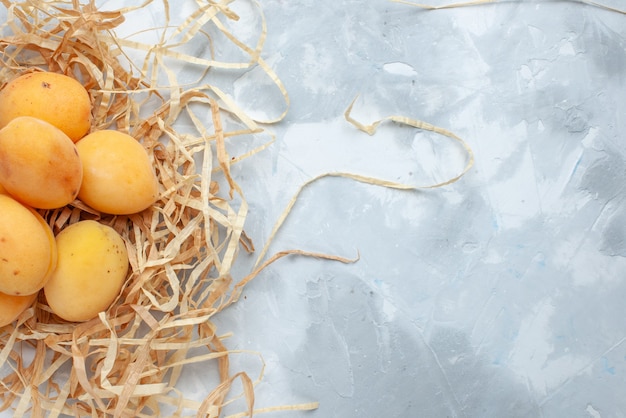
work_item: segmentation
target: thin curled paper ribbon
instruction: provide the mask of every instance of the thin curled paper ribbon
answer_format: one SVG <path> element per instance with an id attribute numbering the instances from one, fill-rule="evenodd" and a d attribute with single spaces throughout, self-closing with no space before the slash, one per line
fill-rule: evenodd
<path id="1" fill-rule="evenodd" d="M 258 257 L 255 266 L 256 270 L 266 255 L 270 245 L 292 210 L 302 192 L 310 185 L 324 178 L 331 177 L 339 177 L 351 179 L 362 183 L 380 186 L 398 190 L 414 190 L 439 188 L 456 182 L 468 172 L 474 164 L 474 154 L 470 146 L 462 139 L 450 131 L 423 121 L 404 116 L 392 115 L 366 125 L 358 121 L 351 116 L 353 107 L 358 97 L 358 95 L 350 104 L 344 113 L 344 118 L 358 129 L 370 135 L 374 135 L 381 124 L 388 121 L 413 127 L 425 131 L 429 131 L 451 139 L 461 145 L 467 156 L 464 168 L 456 175 L 444 181 L 429 185 L 417 186 L 346 172 L 327 172 L 314 177 L 305 182 L 293 196 L 275 224 L 265 245 Z"/>
<path id="2" fill-rule="evenodd" d="M 399 189 L 429 189 L 441 187 L 451 184 L 457 181 L 462 177 L 470 170 L 474 163 L 474 154 L 470 146 L 462 139 L 452 132 L 423 121 L 404 116 L 392 115 L 376 121 L 368 125 L 363 124 L 352 117 L 351 114 L 353 107 L 358 97 L 353 100 L 344 113 L 344 118 L 350 123 L 360 130 L 370 135 L 374 135 L 379 126 L 384 122 L 389 121 L 413 127 L 423 131 L 429 131 L 449 138 L 459 143 L 463 148 L 468 157 L 464 169 L 457 175 L 445 181 L 431 185 L 417 186 L 413 186 L 395 182 L 383 181 L 368 177 L 350 175 L 349 177 L 354 176 L 355 179 L 360 179 L 364 181 L 373 180 L 376 184 Z"/>
<path id="3" fill-rule="evenodd" d="M 474 6 L 498 3 L 502 3 L 502 1 L 496 0 L 478 0 L 463 2 L 459 2 L 435 6 L 404 0 L 389 0 L 396 3 L 406 4 L 428 10 L 432 10 L 449 9 L 453 8 Z M 588 0 L 563 0 L 587 5 L 622 14 L 626 14 L 626 10 L 624 10 Z"/>

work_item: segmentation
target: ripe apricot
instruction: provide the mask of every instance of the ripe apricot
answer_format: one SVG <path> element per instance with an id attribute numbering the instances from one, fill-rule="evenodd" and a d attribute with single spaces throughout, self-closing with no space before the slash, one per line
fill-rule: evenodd
<path id="1" fill-rule="evenodd" d="M 66 75 L 50 72 L 33 72 L 24 74 L 10 81 L 0 92 L 0 128 L 4 127 L 13 119 L 19 116 L 32 116 L 46 121 L 60 129 L 75 142 L 89 132 L 92 123 L 91 102 L 89 95 L 84 86 L 75 79 Z"/>
<path id="2" fill-rule="evenodd" d="M 0 328 L 11 323 L 23 312 L 29 307 L 31 306 L 37 297 L 38 293 L 22 296 L 9 295 L 0 292 Z"/>
<path id="3" fill-rule="evenodd" d="M 112 228 L 93 220 L 85 220 L 73 224 L 63 229 L 56 237 L 58 256 L 58 265 L 44 288 L 46 299 L 52 311 L 63 319 L 70 321 L 85 321 L 96 317 L 98 313 L 107 309 L 119 294 L 127 274 L 129 266 L 128 254 L 122 237 Z"/>
<path id="4" fill-rule="evenodd" d="M 145 149 L 136 139 L 129 135 L 118 131 L 110 130 L 93 131 L 75 144 L 83 165 L 83 179 L 78 197 L 86 204 L 99 211 L 110 214 L 120 215 L 137 213 L 151 206 L 156 200 L 158 196 L 158 182 L 149 156 Z"/>
<path id="5" fill-rule="evenodd" d="M 4 128 L 0 129 L 0 182 L 9 194 L 27 205 L 42 209 L 59 208 L 73 201 L 78 194 L 82 180 L 82 164 L 74 143 L 60 130 L 47 122 L 28 116 L 20 116 L 9 122 Z"/>
<path id="6" fill-rule="evenodd" d="M 0 292 L 10 295 L 17 295 L 21 296 L 36 293 L 44 286 L 56 266 L 57 258 L 56 242 L 52 231 L 43 218 L 35 211 L 23 205 L 8 195 L 0 195 Z"/>

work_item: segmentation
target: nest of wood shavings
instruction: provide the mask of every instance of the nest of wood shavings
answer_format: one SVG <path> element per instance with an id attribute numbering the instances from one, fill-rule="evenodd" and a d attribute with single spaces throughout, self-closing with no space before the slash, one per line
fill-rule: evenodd
<path id="1" fill-rule="evenodd" d="M 8 15 L 0 40 L 0 85 L 24 72 L 42 69 L 71 75 L 83 83 L 92 97 L 94 119 L 92 130 L 115 129 L 130 133 L 142 143 L 152 157 L 160 185 L 160 196 L 153 208 L 132 216 L 112 216 L 96 212 L 79 201 L 60 209 L 41 212 L 55 231 L 83 219 L 95 219 L 116 229 L 126 241 L 132 269 L 117 301 L 97 318 L 83 323 L 66 323 L 51 313 L 42 294 L 36 304 L 21 315 L 16 324 L 0 329 L 0 410 L 12 410 L 14 416 L 102 416 L 131 417 L 173 415 L 222 416 L 224 406 L 234 403 L 241 416 L 251 416 L 254 411 L 254 384 L 263 376 L 231 371 L 229 360 L 232 355 L 210 319 L 239 298 L 242 285 L 258 274 L 262 266 L 237 283 L 229 274 L 240 250 L 254 250 L 243 229 L 248 207 L 242 191 L 230 173 L 231 164 L 239 163 L 272 142 L 256 121 L 248 117 L 225 92 L 206 81 L 214 68 L 224 71 L 261 67 L 289 105 L 284 87 L 260 56 L 265 36 L 264 20 L 255 46 L 249 47 L 229 30 L 229 24 L 239 18 L 228 6 L 232 1 L 191 0 L 194 10 L 185 21 L 172 27 L 169 17 L 171 4 L 166 0 L 147 0 L 138 5 L 112 10 L 99 10 L 93 0 L 28 0 L 18 1 L 0 0 Z M 157 4 L 163 11 L 162 27 L 153 29 L 159 35 L 157 43 L 144 43 L 115 35 L 127 15 Z M 216 376 L 216 387 L 202 399 L 189 399 L 176 387 L 184 367 L 202 367 Z M 211 33 L 220 33 L 243 57 L 240 62 L 220 61 L 210 57 L 195 57 L 184 46 L 197 41 L 212 46 Z M 266 136 L 265 144 L 236 156 L 230 156 L 226 145 L 244 136 Z M 199 81 L 182 85 L 178 79 L 180 65 L 194 68 Z M 315 404 L 275 407 L 259 411 L 315 408 Z M 178 131 L 176 121 L 186 119 L 184 132 Z M 268 263 L 287 254 L 283 252 L 272 257 Z M 129 51 L 144 58 L 130 59 Z"/>

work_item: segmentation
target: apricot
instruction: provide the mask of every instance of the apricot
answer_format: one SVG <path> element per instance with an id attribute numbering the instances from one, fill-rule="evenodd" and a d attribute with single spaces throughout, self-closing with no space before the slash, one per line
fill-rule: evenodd
<path id="1" fill-rule="evenodd" d="M 83 177 L 81 187 L 78 195 L 79 199 L 94 209 L 109 214 L 120 215 L 137 213 L 151 206 L 156 200 L 158 196 L 158 182 L 154 172 L 151 160 L 146 150 L 136 139 L 129 135 L 118 131 L 110 130 L 93 131 L 75 144 L 83 165 Z"/>
<path id="2" fill-rule="evenodd" d="M 6 326 L 14 321 L 23 312 L 32 305 L 37 297 L 38 293 L 22 296 L 8 295 L 0 292 L 0 327 Z"/>
<path id="3" fill-rule="evenodd" d="M 35 208 L 46 209 L 58 208 L 72 202 L 78 194 L 82 180 L 82 164 L 75 145 L 67 135 L 49 123 L 30 116 L 20 116 L 9 122 L 4 128 L 0 129 L 0 182 L 9 194 L 25 204 Z"/>
<path id="4" fill-rule="evenodd" d="M 35 211 L 25 206 L 8 195 L 0 195 L 0 292 L 10 295 L 23 296 L 38 292 L 46 283 L 56 266 L 57 258 L 56 242 L 52 231 L 43 218 Z"/>
<path id="5" fill-rule="evenodd" d="M 83 85 L 74 78 L 61 74 L 50 72 L 34 72 L 24 74 L 10 81 L 0 92 L 0 128 L 6 126 L 10 121 L 19 116 L 32 116 L 46 121 L 61 129 L 74 143 L 88 133 L 91 127 L 92 119 L 92 109 L 91 100 L 87 91 Z"/>
<path id="6" fill-rule="evenodd" d="M 54 313 L 65 320 L 78 322 L 92 319 L 111 305 L 119 294 L 125 280 L 129 265 L 128 254 L 122 237 L 112 228 L 93 220 L 85 220 L 73 224 L 63 229 L 56 237 L 58 256 L 58 265 L 43 290 L 49 306 Z"/>

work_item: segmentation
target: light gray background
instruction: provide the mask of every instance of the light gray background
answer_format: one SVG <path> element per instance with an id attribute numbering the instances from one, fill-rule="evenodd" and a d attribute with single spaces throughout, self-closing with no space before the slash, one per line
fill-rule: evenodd
<path id="1" fill-rule="evenodd" d="M 390 114 L 404 114 L 448 129 L 467 140 L 476 153 L 476 165 L 459 183 L 440 189 L 415 192 L 398 192 L 338 179 L 325 179 L 306 190 L 271 249 L 301 248 L 353 256 L 358 249 L 361 261 L 350 266 L 297 258 L 276 263 L 247 288 L 244 299 L 220 318 L 227 329 L 236 331 L 233 346 L 260 350 L 267 362 L 266 378 L 257 390 L 260 405 L 319 399 L 319 411 L 288 416 L 333 417 L 626 417 L 626 303 L 626 192 L 626 16 L 574 2 L 524 1 L 429 12 L 388 1 L 299 1 L 262 0 L 269 33 L 264 55 L 285 83 L 293 102 L 285 122 L 271 128 L 278 135 L 276 146 L 239 172 L 252 207 L 248 230 L 261 243 L 293 193 L 305 181 L 326 171 L 349 171 L 419 185 L 452 175 L 462 168 L 462 155 L 442 138 L 400 126 L 384 125 L 373 138 L 345 123 L 342 113 L 358 93 L 354 116 L 367 123 Z M 256 88 L 245 76 L 234 85 L 240 101 L 246 100 Z"/>

